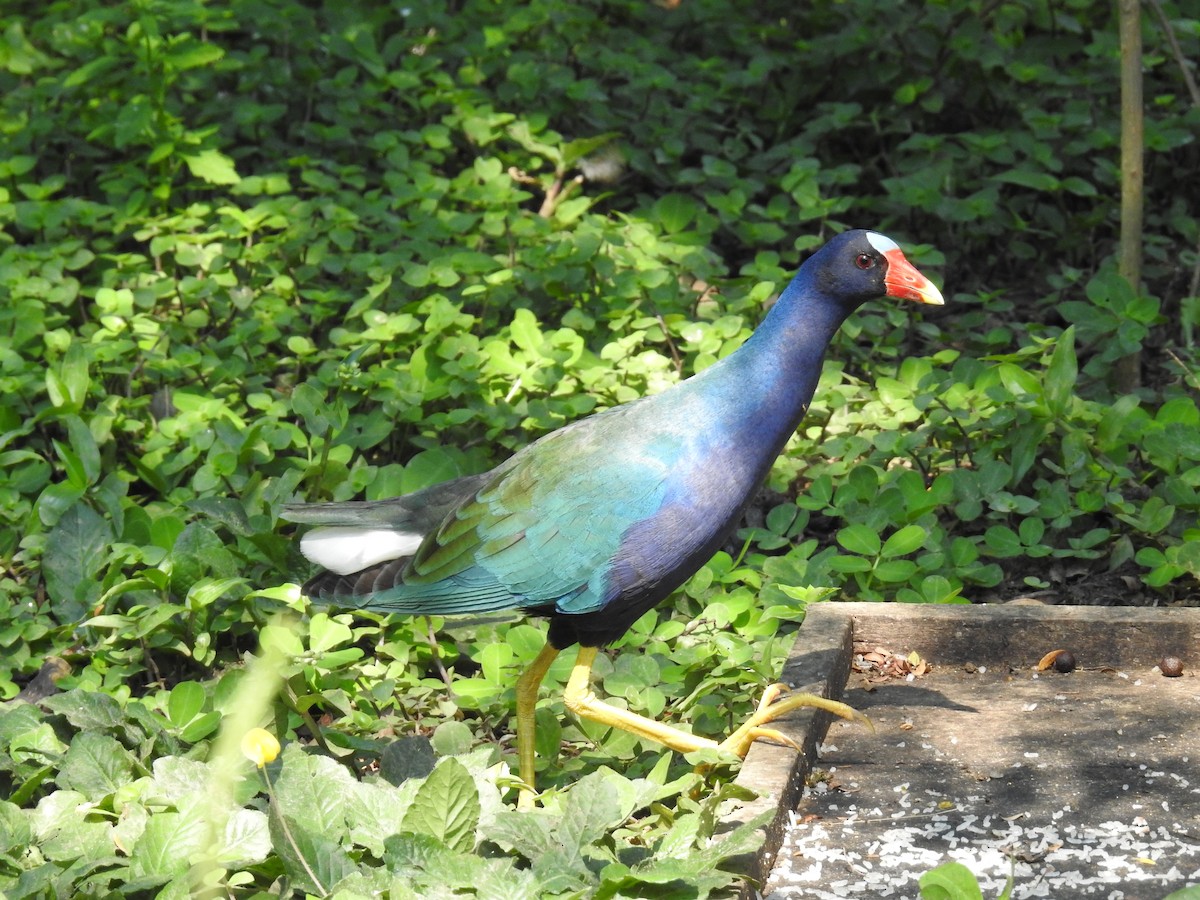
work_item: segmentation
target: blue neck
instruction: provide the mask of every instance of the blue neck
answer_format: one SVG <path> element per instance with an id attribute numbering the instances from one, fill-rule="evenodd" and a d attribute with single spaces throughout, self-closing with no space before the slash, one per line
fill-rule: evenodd
<path id="1" fill-rule="evenodd" d="M 789 284 L 763 322 L 743 346 L 709 370 L 720 370 L 720 400 L 728 404 L 732 415 L 726 419 L 734 430 L 746 432 L 753 440 L 752 445 L 768 451 L 772 460 L 801 422 L 819 382 L 824 354 L 830 341 L 850 311 L 845 305 L 833 301 L 817 290 L 800 274 Z"/>

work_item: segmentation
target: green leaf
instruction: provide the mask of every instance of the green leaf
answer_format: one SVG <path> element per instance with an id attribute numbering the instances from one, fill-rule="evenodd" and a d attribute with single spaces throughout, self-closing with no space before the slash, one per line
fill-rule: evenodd
<path id="1" fill-rule="evenodd" d="M 186 607 L 191 610 L 198 610 L 211 605 L 237 587 L 245 585 L 245 580 L 241 578 L 206 578 L 194 582 L 188 589 L 186 597 Z"/>
<path id="2" fill-rule="evenodd" d="M 1041 541 L 1045 531 L 1045 524 L 1043 520 L 1036 518 L 1027 517 L 1022 519 L 1018 527 L 1018 532 L 1021 543 L 1028 547 L 1038 544 Z"/>
<path id="3" fill-rule="evenodd" d="M 334 841 L 340 841 L 346 833 L 344 810 L 347 797 L 355 781 L 346 768 L 327 757 L 306 755 L 298 743 L 291 743 L 284 748 L 281 767 L 276 784 L 275 793 L 279 811 L 290 821 L 303 821 L 308 828 Z"/>
<path id="4" fill-rule="evenodd" d="M 1047 369 L 1044 396 L 1048 411 L 1055 418 L 1063 418 L 1067 412 L 1076 387 L 1078 368 L 1075 351 L 1075 326 L 1071 325 L 1058 338 Z"/>
<path id="5" fill-rule="evenodd" d="M 36 825 L 41 840 L 36 849 L 47 859 L 66 864 L 77 860 L 90 862 L 98 859 L 111 858 L 114 845 L 114 828 L 107 822 L 85 820 L 79 810 L 85 799 L 77 792 L 60 789 L 38 805 Z"/>
<path id="6" fill-rule="evenodd" d="M 150 817 L 144 830 L 133 850 L 130 862 L 130 875 L 134 878 L 149 876 L 174 876 L 187 871 L 191 865 L 192 858 L 207 848 L 209 837 L 209 826 L 204 814 L 205 805 L 195 801 L 179 812 L 159 812 Z"/>
<path id="7" fill-rule="evenodd" d="M 172 47 L 167 57 L 169 65 L 176 70 L 183 70 L 205 66 L 222 59 L 225 54 L 224 50 L 218 45 L 206 42 L 197 41 L 193 39 L 185 42 L 179 46 Z"/>
<path id="8" fill-rule="evenodd" d="M 919 881 L 921 900 L 983 900 L 982 894 L 975 876 L 967 867 L 960 863 L 952 861 L 940 866 L 923 875 Z"/>
<path id="9" fill-rule="evenodd" d="M 335 840 L 318 830 L 315 823 L 307 818 L 281 820 L 278 806 L 272 806 L 269 819 L 271 843 L 289 878 L 304 891 L 322 896 L 329 896 L 332 886 L 355 873 L 357 867 L 347 851 Z"/>
<path id="10" fill-rule="evenodd" d="M 231 185 L 238 184 L 241 180 L 232 159 L 216 150 L 208 149 L 197 153 L 187 154 L 182 154 L 184 160 L 193 176 L 215 185 Z"/>
<path id="11" fill-rule="evenodd" d="M 1002 382 L 1007 390 L 1015 397 L 1020 397 L 1024 395 L 1037 396 L 1042 395 L 1042 385 L 1032 373 L 1018 365 L 1008 362 L 999 364 L 997 371 Z"/>
<path id="12" fill-rule="evenodd" d="M 154 797 L 178 806 L 190 795 L 205 791 L 211 783 L 212 771 L 208 764 L 201 761 L 177 756 L 166 756 L 154 760 L 152 793 Z"/>
<path id="13" fill-rule="evenodd" d="M 206 700 L 206 692 L 201 684 L 189 681 L 177 684 L 170 692 L 167 705 L 167 712 L 168 718 L 177 728 L 181 728 L 191 722 L 202 710 Z"/>
<path id="14" fill-rule="evenodd" d="M 42 565 L 47 591 L 53 603 L 52 610 L 56 618 L 64 624 L 79 621 L 85 617 L 90 607 L 100 596 L 101 586 L 95 577 L 106 562 L 108 549 L 114 538 L 110 524 L 83 502 L 77 502 L 64 513 L 50 533 Z"/>
<path id="15" fill-rule="evenodd" d="M 1200 427 L 1200 410 L 1190 397 L 1178 397 L 1165 401 L 1155 414 L 1155 421 L 1164 425 L 1175 423 L 1194 428 Z"/>
<path id="16" fill-rule="evenodd" d="M 172 589 L 179 595 L 187 595 L 205 576 L 214 575 L 224 578 L 235 578 L 237 573 L 237 565 L 222 539 L 209 527 L 196 521 L 187 525 L 175 540 L 170 552 Z"/>
<path id="17" fill-rule="evenodd" d="M 431 739 L 433 748 L 439 756 L 446 757 L 464 755 L 469 751 L 475 740 L 470 728 L 463 722 L 457 721 L 446 721 L 436 727 Z"/>
<path id="18" fill-rule="evenodd" d="M 389 783 L 373 780 L 356 784 L 347 799 L 346 812 L 350 841 L 368 849 L 377 856 L 383 856 L 387 839 L 402 832 L 404 818 L 412 804 L 421 783 L 417 780 L 409 780 L 398 788 Z"/>
<path id="19" fill-rule="evenodd" d="M 28 818 L 16 804 L 5 801 L 0 801 L 0 853 L 6 853 L 15 849 L 23 853 L 27 851 L 29 847 L 33 842 L 34 832 Z"/>
<path id="20" fill-rule="evenodd" d="M 917 564 L 910 560 L 897 559 L 878 562 L 873 571 L 875 577 L 882 581 L 890 583 L 904 582 L 911 578 L 917 571 Z"/>
<path id="21" fill-rule="evenodd" d="M 996 525 L 988 528 L 985 532 L 984 538 L 986 550 L 992 555 L 1003 558 L 1018 556 L 1022 551 L 1020 538 L 1012 529 L 1002 525 Z"/>
<path id="22" fill-rule="evenodd" d="M 265 651 L 272 651 L 286 658 L 295 658 L 303 656 L 305 652 L 302 641 L 293 628 L 284 625 L 268 624 L 262 630 L 260 637 L 260 646 Z"/>
<path id="23" fill-rule="evenodd" d="M 1099 192 L 1093 183 L 1077 176 L 1070 176 L 1063 179 L 1061 184 L 1064 189 L 1078 196 L 1085 197 L 1093 197 L 1098 196 Z"/>
<path id="24" fill-rule="evenodd" d="M 83 345 L 73 341 L 67 348 L 58 366 L 46 370 L 46 386 L 52 405 L 69 412 L 78 412 L 84 405 L 90 382 L 88 371 L 88 359 Z"/>
<path id="25" fill-rule="evenodd" d="M 125 727 L 128 721 L 123 710 L 115 698 L 103 692 L 75 689 L 70 691 L 47 698 L 42 703 L 52 711 L 65 717 L 70 724 L 81 731 L 111 731 Z"/>
<path id="26" fill-rule="evenodd" d="M 211 852 L 221 865 L 229 869 L 243 868 L 261 863 L 271 855 L 272 847 L 268 816 L 259 810 L 245 809 L 231 809 L 223 833 L 215 844 L 203 849 Z"/>
<path id="27" fill-rule="evenodd" d="M 404 493 L 408 493 L 455 478 L 463 474 L 456 461 L 448 452 L 440 449 L 422 450 L 414 455 L 406 464 L 402 481 Z"/>
<path id="28" fill-rule="evenodd" d="M 879 555 L 885 558 L 903 556 L 916 551 L 921 548 L 925 541 L 927 534 L 923 527 L 916 525 L 908 525 L 891 534 L 883 545 Z"/>
<path id="29" fill-rule="evenodd" d="M 567 797 L 567 803 L 558 832 L 566 849 L 577 852 L 626 819 L 646 798 L 640 797 L 631 780 L 611 770 L 605 769 L 586 776 L 574 785 Z M 654 793 L 653 786 L 646 786 Z"/>
<path id="30" fill-rule="evenodd" d="M 64 418 L 71 447 L 81 467 L 84 485 L 89 486 L 97 482 L 101 476 L 101 462 L 99 450 L 95 439 L 91 431 L 77 415 L 71 414 Z"/>
<path id="31" fill-rule="evenodd" d="M 324 653 L 333 648 L 352 640 L 353 635 L 349 626 L 333 619 L 327 614 L 322 612 L 314 614 L 310 622 L 309 631 L 309 642 L 311 650 L 315 653 Z"/>
<path id="32" fill-rule="evenodd" d="M 85 732 L 75 736 L 69 747 L 56 780 L 60 786 L 77 790 L 91 800 L 99 800 L 115 792 L 131 780 L 133 769 L 133 762 L 128 752 L 118 741 L 107 735 L 89 732 Z"/>
<path id="33" fill-rule="evenodd" d="M 700 207 L 698 201 L 690 195 L 675 193 L 670 193 L 662 196 L 654 203 L 654 215 L 662 226 L 665 233 L 670 234 L 682 231 L 698 214 Z"/>
<path id="34" fill-rule="evenodd" d="M 505 898 L 513 900 L 537 900 L 561 895 L 552 886 L 538 880 L 532 871 L 516 869 L 512 860 L 486 858 L 450 849 L 430 835 L 405 832 L 388 838 L 385 843 L 384 860 L 389 870 L 398 877 L 391 890 L 391 897 L 398 897 L 395 886 L 399 884 L 416 889 L 411 896 L 427 897 L 440 896 L 448 897 L 471 896 Z"/>
<path id="35" fill-rule="evenodd" d="M 674 884 L 687 885 L 692 897 L 706 897 L 712 891 L 734 880 L 735 876 L 715 870 L 704 860 L 694 857 L 685 859 L 653 858 L 643 862 L 632 870 L 620 864 L 609 865 L 603 870 L 600 890 L 594 895 L 601 898 L 618 897 L 657 897 L 661 886 Z M 667 888 L 666 896 L 679 896 Z M 658 886 L 658 890 L 646 889 L 647 885 Z"/>
<path id="36" fill-rule="evenodd" d="M 540 327 L 534 314 L 527 309 L 521 308 L 515 311 L 514 316 L 510 329 L 513 343 L 526 352 L 532 354 L 538 353 L 544 339 Z"/>
<path id="37" fill-rule="evenodd" d="M 1021 169 L 1014 169 L 994 176 L 995 180 L 1025 187 L 1038 191 L 1055 191 L 1060 185 L 1059 179 L 1048 173 Z"/>
<path id="38" fill-rule="evenodd" d="M 542 707 L 536 710 L 535 719 L 536 723 L 535 740 L 535 749 L 539 758 L 549 760 L 555 760 L 560 756 L 563 728 L 561 719 L 551 708 Z"/>
<path id="39" fill-rule="evenodd" d="M 418 790 L 417 794 L 403 821 L 404 830 L 433 836 L 450 848 L 463 851 L 473 850 L 476 842 L 476 832 L 481 810 L 479 796 L 474 780 L 467 769 L 456 757 L 442 759 Z"/>
<path id="40" fill-rule="evenodd" d="M 877 531 L 865 525 L 858 523 L 854 523 L 838 531 L 837 540 L 842 547 L 851 552 L 865 556 L 874 557 L 880 554 L 882 547 L 882 543 Z"/>
<path id="41" fill-rule="evenodd" d="M 188 501 L 186 509 L 212 519 L 227 527 L 236 534 L 247 535 L 254 533 L 243 505 L 238 499 L 228 497 L 200 496 Z"/>
<path id="42" fill-rule="evenodd" d="M 872 563 L 870 559 L 859 556 L 849 556 L 839 555 L 830 559 L 828 564 L 833 571 L 846 574 L 872 571 Z"/>
<path id="43" fill-rule="evenodd" d="M 294 412 L 303 418 L 307 432 L 314 436 L 324 436 L 329 432 L 332 426 L 331 420 L 327 414 L 325 394 L 307 381 L 295 386 L 291 394 L 291 405 Z"/>
<path id="44" fill-rule="evenodd" d="M 480 650 L 477 659 L 485 679 L 492 684 L 505 686 L 507 681 L 512 679 L 508 677 L 507 667 L 512 665 L 515 658 L 515 652 L 507 643 L 488 643 Z"/>
<path id="45" fill-rule="evenodd" d="M 211 711 L 200 715 L 189 722 L 179 733 L 179 738 L 188 743 L 197 743 L 215 732 L 220 726 L 222 719 L 221 713 L 215 711 Z"/>

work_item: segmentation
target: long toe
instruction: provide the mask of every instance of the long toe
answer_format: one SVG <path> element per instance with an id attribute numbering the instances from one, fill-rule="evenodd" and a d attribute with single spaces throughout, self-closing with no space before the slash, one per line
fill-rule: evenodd
<path id="1" fill-rule="evenodd" d="M 781 682 L 777 682 L 770 685 L 764 690 L 757 707 L 757 711 L 761 712 L 765 708 L 775 703 L 782 695 L 791 691 L 791 686 Z"/>
<path id="2" fill-rule="evenodd" d="M 749 745 L 758 740 L 762 740 L 788 747 L 797 751 L 802 751 L 802 746 L 792 738 L 777 729 L 756 726 L 748 729 L 747 753 Z"/>
<path id="3" fill-rule="evenodd" d="M 820 709 L 840 717 L 863 725 L 874 732 L 874 725 L 867 716 L 846 704 L 812 694 L 801 694 L 790 695 L 768 705 L 763 705 L 738 729 L 734 732 L 719 746 L 723 749 L 744 758 L 754 740 L 759 736 L 768 737 L 794 747 L 796 743 L 775 729 L 766 729 L 762 727 L 797 709 L 808 707 Z M 773 695 L 778 696 L 779 691 L 775 691 Z"/>

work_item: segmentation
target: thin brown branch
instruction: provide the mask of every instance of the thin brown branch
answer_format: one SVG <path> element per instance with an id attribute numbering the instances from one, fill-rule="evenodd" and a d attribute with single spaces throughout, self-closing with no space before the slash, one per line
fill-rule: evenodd
<path id="1" fill-rule="evenodd" d="M 1200 89 L 1188 65 L 1171 24 L 1159 0 L 1144 0 L 1156 16 L 1162 33 L 1168 44 L 1182 76 L 1194 107 L 1200 110 Z M 1200 295 L 1200 244 L 1197 245 L 1196 261 L 1193 267 L 1187 296 L 1194 297 Z"/>
<path id="2" fill-rule="evenodd" d="M 1169 20 L 1159 0 L 1144 0 L 1157 17 L 1162 32 L 1170 47 L 1173 55 L 1182 75 L 1194 107 L 1200 108 L 1200 89 L 1188 66 Z"/>

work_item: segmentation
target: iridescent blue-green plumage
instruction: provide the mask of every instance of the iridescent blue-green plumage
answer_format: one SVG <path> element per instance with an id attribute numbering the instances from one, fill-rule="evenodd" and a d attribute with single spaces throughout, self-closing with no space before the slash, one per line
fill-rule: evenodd
<path id="1" fill-rule="evenodd" d="M 608 644 L 693 573 L 727 540 L 779 452 L 800 421 L 816 387 L 825 350 L 841 322 L 864 301 L 890 293 L 938 303 L 941 296 L 920 276 L 920 299 L 895 281 L 903 267 L 915 274 L 891 241 L 871 232 L 855 231 L 836 237 L 806 262 L 753 336 L 732 355 L 668 391 L 596 414 L 544 436 L 489 472 L 452 481 L 393 501 L 292 506 L 283 514 L 290 520 L 324 526 L 305 537 L 305 554 L 334 570 L 320 573 L 304 587 L 309 597 L 343 606 L 397 613 L 457 615 L 518 608 L 551 617 L 550 642 L 555 646 Z M 355 551 L 351 562 L 341 565 L 342 539 Z"/>

